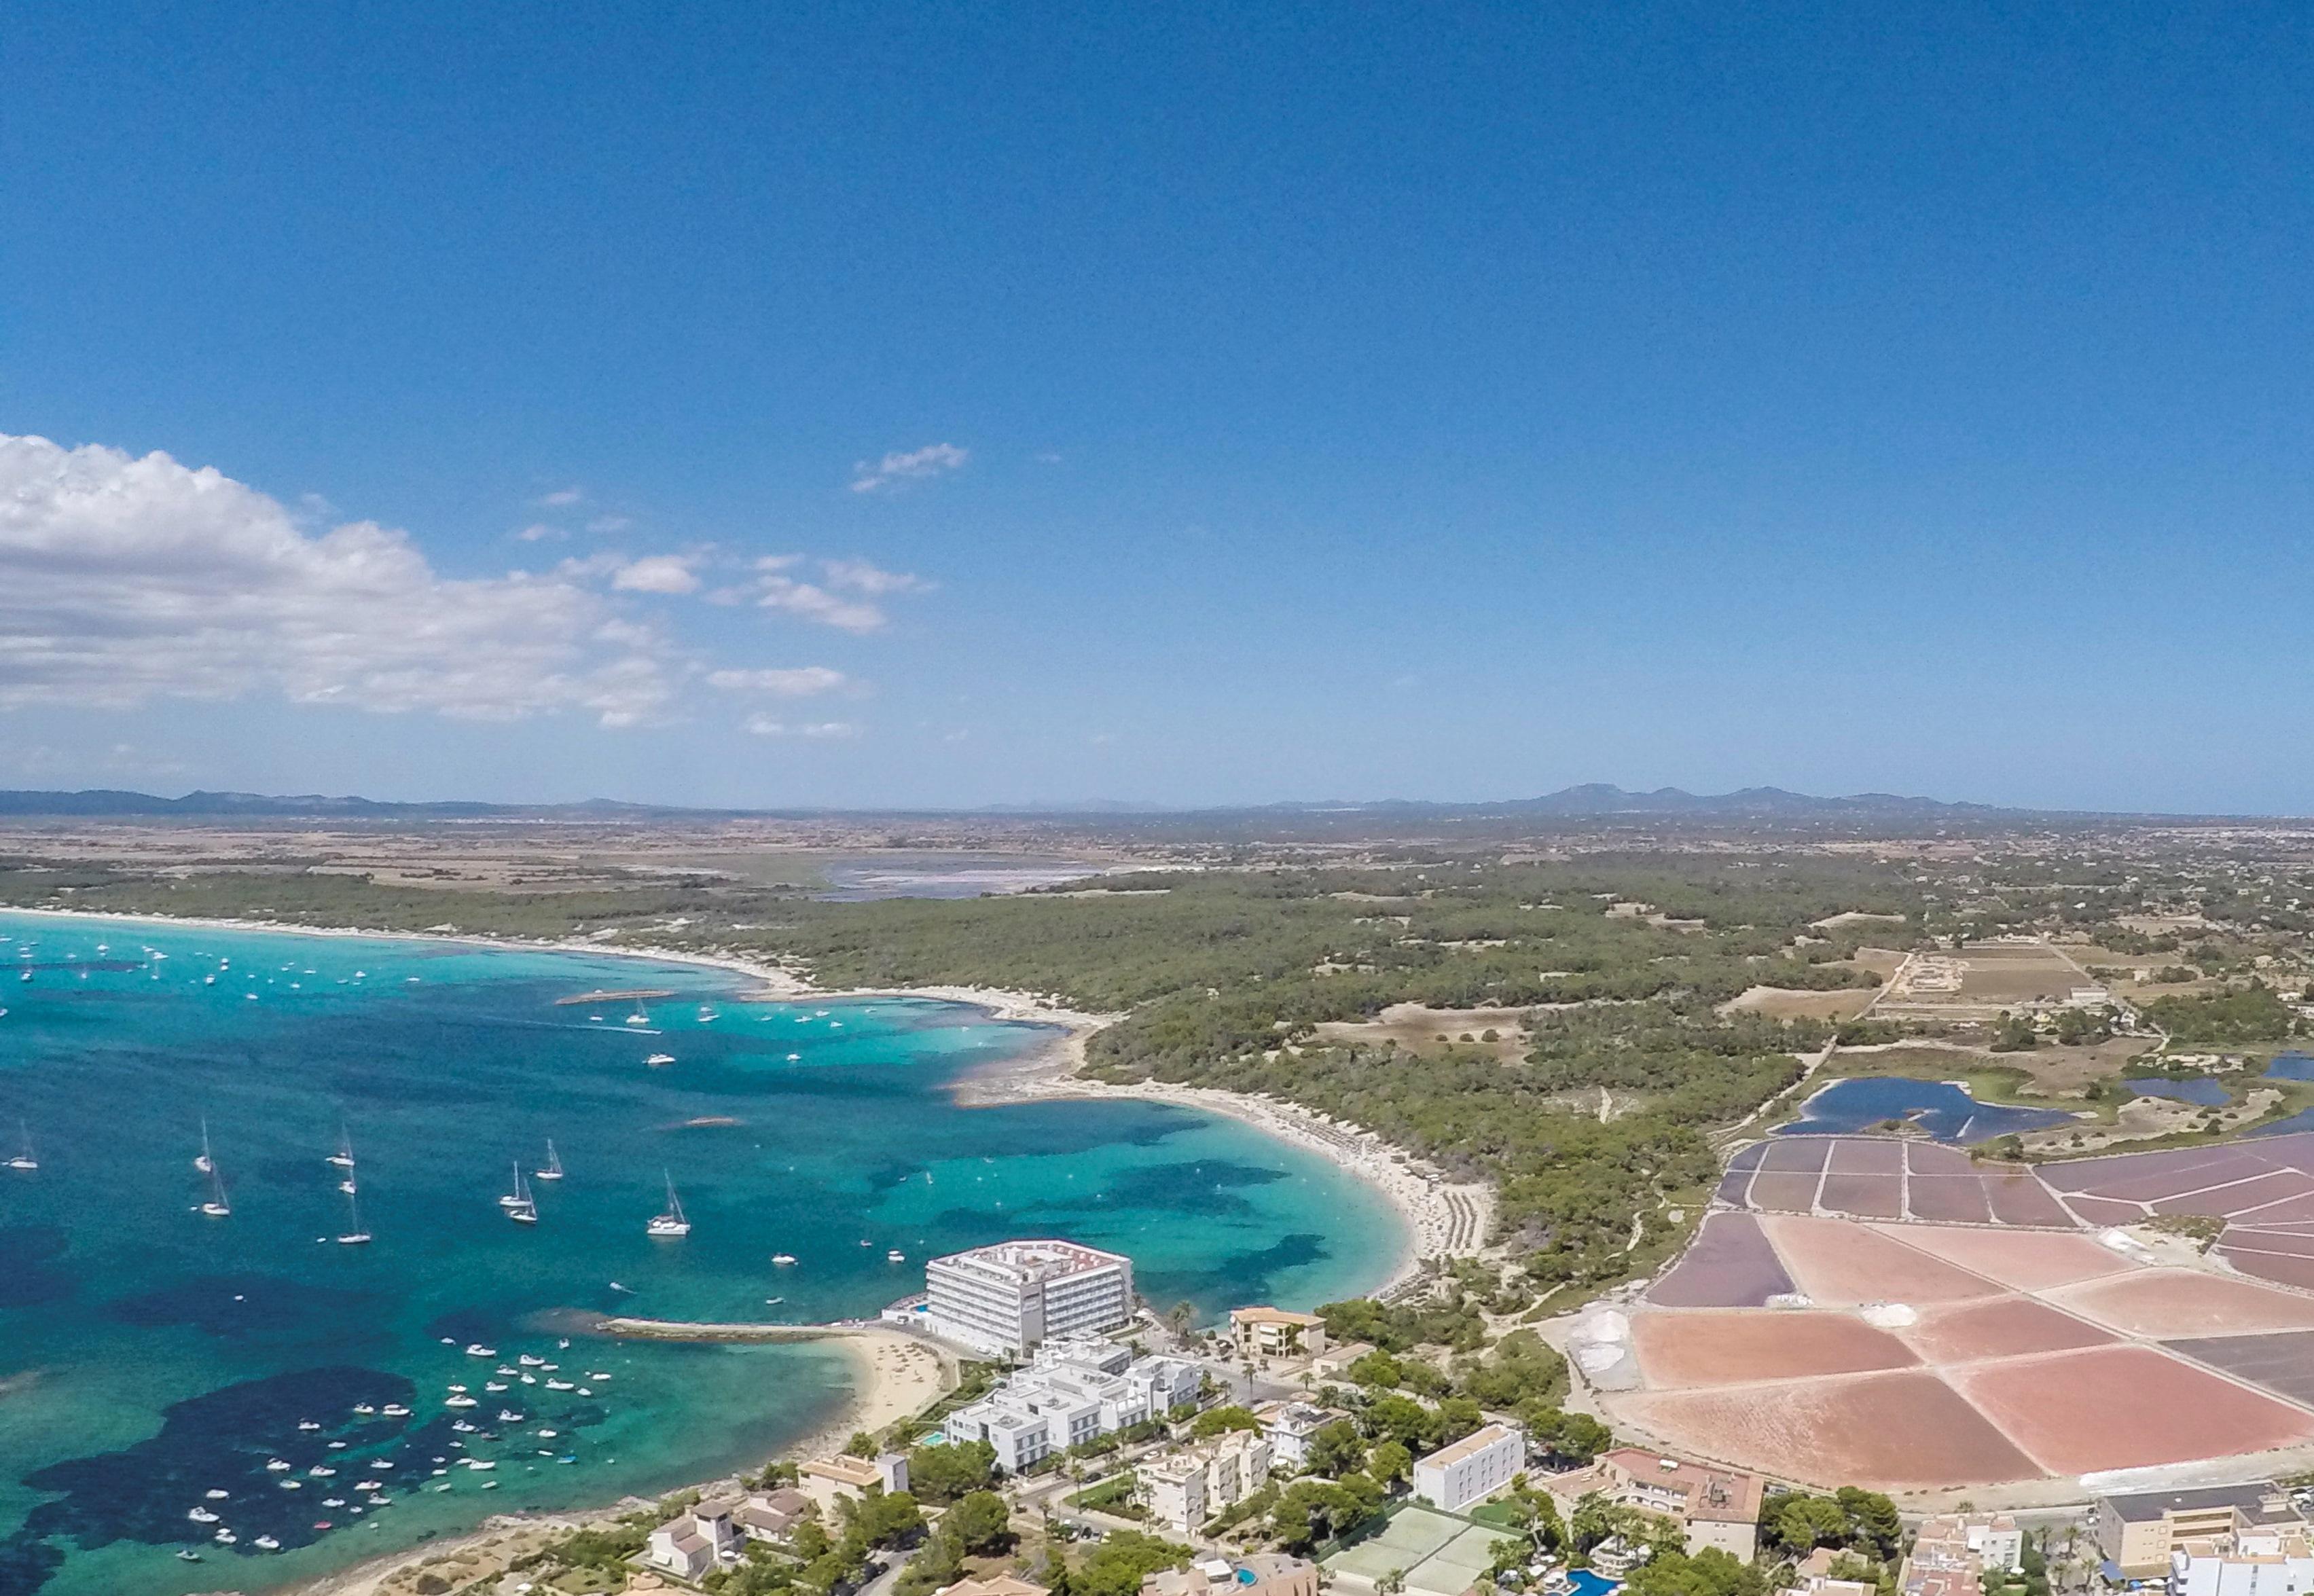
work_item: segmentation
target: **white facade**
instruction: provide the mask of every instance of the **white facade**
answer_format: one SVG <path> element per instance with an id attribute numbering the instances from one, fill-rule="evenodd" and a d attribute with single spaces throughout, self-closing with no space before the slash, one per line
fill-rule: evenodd
<path id="1" fill-rule="evenodd" d="M 1307 1468 L 1312 1437 L 1327 1424 L 1347 1416 L 1342 1413 L 1304 1403 L 1291 1402 L 1268 1405 L 1256 1411 L 1277 1462 L 1298 1471 Z"/>
<path id="2" fill-rule="evenodd" d="M 1518 1427 L 1491 1423 L 1467 1437 L 1418 1460 L 1413 1467 L 1411 1494 L 1418 1499 L 1447 1512 L 1459 1512 L 1503 1490 L 1525 1467 L 1525 1437 Z"/>
<path id="3" fill-rule="evenodd" d="M 1140 1468 L 1141 1485 L 1153 1519 L 1184 1534 L 1193 1533 L 1208 1520 L 1256 1490 L 1267 1479 L 1273 1459 L 1267 1437 L 1256 1432 L 1233 1432 L 1225 1436 Z"/>
<path id="4" fill-rule="evenodd" d="M 647 1565 L 694 1582 L 736 1555 L 741 1537 L 732 1521 L 732 1503 L 709 1501 L 653 1530 L 648 1536 L 643 1556 Z"/>
<path id="5" fill-rule="evenodd" d="M 2175 1596 L 2306 1596 L 2314 1590 L 2314 1556 L 2306 1556 L 2302 1542 L 2294 1548 L 2300 1555 L 2288 1556 L 2281 1547 L 2252 1553 L 2239 1548 L 2230 1556 L 2181 1548 L 2173 1552 L 2170 1588 Z"/>
<path id="6" fill-rule="evenodd" d="M 994 1450 L 999 1466 L 1016 1473 L 1052 1453 L 1163 1415 L 1179 1404 L 1196 1401 L 1202 1386 L 1202 1371 L 1186 1360 L 1153 1356 L 1134 1359 L 1129 1350 L 1099 1339 L 1074 1338 L 1042 1345 L 1030 1367 L 1013 1375 L 989 1396 L 949 1415 L 942 1427 L 949 1441 L 966 1442 L 986 1441 Z"/>
<path id="7" fill-rule="evenodd" d="M 1132 1319 L 1134 1299 L 1131 1261 L 1126 1257 L 1059 1240 L 1015 1240 L 931 1260 L 926 1266 L 928 1318 L 934 1334 L 985 1352 L 1022 1357 L 1048 1339 L 1099 1335 L 1122 1327 Z"/>

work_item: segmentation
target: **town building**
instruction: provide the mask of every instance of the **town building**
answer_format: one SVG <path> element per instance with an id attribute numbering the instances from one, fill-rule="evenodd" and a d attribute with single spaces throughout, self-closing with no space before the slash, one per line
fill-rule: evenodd
<path id="1" fill-rule="evenodd" d="M 1311 1356 L 1308 1366 L 1309 1373 L 1314 1380 L 1328 1380 L 1340 1378 L 1347 1370 L 1363 1357 L 1377 1350 L 1372 1344 L 1355 1342 L 1338 1346 L 1331 1346 Z"/>
<path id="2" fill-rule="evenodd" d="M 1269 1439 L 1276 1463 L 1297 1472 L 1309 1467 L 1310 1444 L 1316 1433 L 1327 1425 L 1348 1416 L 1342 1412 L 1301 1402 L 1269 1403 L 1255 1410 L 1255 1416 L 1261 1422 L 1264 1434 Z"/>
<path id="3" fill-rule="evenodd" d="M 934 1596 L 1050 1596 L 1047 1588 L 1011 1574 L 997 1574 L 984 1578 L 968 1578 L 941 1588 Z"/>
<path id="4" fill-rule="evenodd" d="M 731 1513 L 732 1524 L 747 1539 L 784 1546 L 799 1524 L 815 1516 L 814 1505 L 808 1495 L 795 1488 L 784 1487 L 772 1491 L 750 1494 Z"/>
<path id="5" fill-rule="evenodd" d="M 738 1503 L 724 1499 L 709 1499 L 649 1532 L 642 1556 L 647 1565 L 694 1583 L 737 1556 L 741 1536 L 732 1519 Z"/>
<path id="6" fill-rule="evenodd" d="M 1206 1521 L 1259 1488 L 1268 1477 L 1273 1460 L 1267 1439 L 1259 1433 L 1238 1431 L 1140 1467 L 1138 1486 L 1153 1520 L 1184 1534 L 1195 1533 Z"/>
<path id="7" fill-rule="evenodd" d="M 1289 1311 L 1265 1305 L 1232 1309 L 1230 1315 L 1231 1333 L 1240 1358 L 1256 1360 L 1295 1359 L 1325 1352 L 1327 1341 L 1324 1321 L 1318 1315 Z"/>
<path id="8" fill-rule="evenodd" d="M 1022 1358 L 1047 1339 L 1103 1333 L 1121 1327 L 1132 1319 L 1135 1301 L 1131 1261 L 1126 1257 L 1060 1240 L 1012 1240 L 932 1259 L 926 1265 L 926 1318 L 934 1335 L 992 1354 Z"/>
<path id="9" fill-rule="evenodd" d="M 1410 1494 L 1416 1498 L 1447 1512 L 1457 1512 L 1501 1492 L 1525 1467 L 1525 1437 L 1521 1428 L 1497 1423 L 1487 1424 L 1470 1435 L 1414 1462 Z"/>
<path id="10" fill-rule="evenodd" d="M 1798 1582 L 1795 1588 L 1806 1596 L 1874 1596 L 1877 1587 L 1869 1582 L 1833 1577 L 1832 1569 L 1850 1554 L 1818 1547 L 1795 1565 L 1795 1574 Z"/>
<path id="11" fill-rule="evenodd" d="M 908 1476 L 905 1454 L 892 1451 L 869 1460 L 846 1454 L 803 1462 L 799 1468 L 798 1490 L 825 1511 L 833 1511 L 841 1499 L 860 1497 L 871 1490 L 899 1492 L 908 1490 Z"/>
<path id="12" fill-rule="evenodd" d="M 2314 1590 L 2314 1550 L 2303 1526 L 2248 1529 L 2226 1537 L 2186 1539 L 2173 1550 L 2169 1580 L 2170 1596 L 2306 1596 Z"/>
<path id="13" fill-rule="evenodd" d="M 1165 1570 L 1145 1576 L 1142 1583 L 1142 1596 L 1319 1596 L 1319 1570 L 1314 1563 L 1282 1553 L 1259 1553 L 1233 1559 L 1212 1557 L 1194 1563 L 1188 1569 Z"/>
<path id="14" fill-rule="evenodd" d="M 1748 1563 L 1757 1551 L 1757 1526 L 1765 1482 L 1758 1476 L 1638 1448 L 1620 1448 L 1601 1455 L 1587 1468 L 1542 1477 L 1540 1483 L 1568 1510 L 1580 1498 L 1595 1491 L 1612 1502 L 1670 1518 L 1686 1531 L 1691 1551 L 1717 1547 Z"/>
<path id="15" fill-rule="evenodd" d="M 1017 1473 L 1052 1453 L 1165 1415 L 1179 1405 L 1196 1403 L 1202 1390 L 1203 1372 L 1188 1360 L 1159 1356 L 1134 1357 L 1129 1348 L 1092 1336 L 1047 1342 L 1038 1349 L 1029 1367 L 1010 1376 L 990 1395 L 948 1415 L 942 1433 L 949 1442 L 988 1442 L 1001 1468 Z"/>
<path id="16" fill-rule="evenodd" d="M 2115 1495 L 2098 1498 L 2093 1521 L 2099 1551 L 2114 1574 L 2123 1578 L 2159 1579 L 2169 1574 L 2173 1553 L 2183 1541 L 2217 1539 L 2250 1530 L 2280 1529 L 2302 1521 L 2284 1492 L 2269 1481 L 2245 1485 L 2169 1492 Z"/>
<path id="17" fill-rule="evenodd" d="M 1930 1516 L 1921 1522 L 1897 1578 L 1903 1596 L 1980 1596 L 1983 1576 L 1989 1571 L 2011 1572 L 2021 1566 L 2023 1531 L 2009 1515 L 1945 1514 Z"/>

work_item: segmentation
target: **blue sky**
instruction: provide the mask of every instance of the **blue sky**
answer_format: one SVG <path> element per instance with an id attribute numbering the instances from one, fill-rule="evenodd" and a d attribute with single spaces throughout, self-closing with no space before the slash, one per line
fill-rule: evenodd
<path id="1" fill-rule="evenodd" d="M 0 66 L 0 783 L 778 805 L 1515 796 L 1590 780 L 1714 789 L 1754 783 L 2080 807 L 2311 812 L 2313 296 L 2314 22 L 2301 6 L 1232 7 L 451 5 L 19 8 Z"/>

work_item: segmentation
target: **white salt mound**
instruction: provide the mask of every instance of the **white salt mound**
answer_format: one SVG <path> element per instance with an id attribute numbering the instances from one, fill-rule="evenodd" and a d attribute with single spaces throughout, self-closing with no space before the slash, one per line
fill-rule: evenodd
<path id="1" fill-rule="evenodd" d="M 1859 1316 L 1868 1324 L 1886 1330 L 1912 1326 L 1918 1322 L 1919 1315 L 1916 1309 L 1909 1304 L 1893 1302 L 1868 1303 L 1859 1309 Z"/>

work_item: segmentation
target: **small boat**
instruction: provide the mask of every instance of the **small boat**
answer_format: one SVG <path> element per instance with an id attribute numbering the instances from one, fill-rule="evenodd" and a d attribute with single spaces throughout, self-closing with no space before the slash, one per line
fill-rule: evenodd
<path id="1" fill-rule="evenodd" d="M 640 1010 L 625 1018 L 624 1023 L 631 1026 L 644 1026 L 649 1023 L 648 1013 Z"/>
<path id="2" fill-rule="evenodd" d="M 277 1539 L 268 1535 L 260 1535 L 254 1539 L 252 1544 L 259 1548 L 270 1551 L 278 1550 L 280 1544 Z"/>
<path id="3" fill-rule="evenodd" d="M 502 1407 L 498 1414 L 498 1422 L 511 1424 L 522 1422 L 525 1416 L 522 1413 Z"/>
<path id="4" fill-rule="evenodd" d="M 302 1432 L 318 1431 L 322 1427 L 318 1422 L 308 1420 L 302 1420 L 296 1427 Z"/>
<path id="5" fill-rule="evenodd" d="M 20 1151 L 6 1160 L 5 1167 L 11 1170 L 35 1171 L 39 1167 L 27 1124 L 20 1120 Z"/>
<path id="6" fill-rule="evenodd" d="M 342 1507 L 347 1504 L 345 1499 L 337 1497 L 325 1498 L 322 1504 L 326 1508 L 333 1509 Z"/>
<path id="7" fill-rule="evenodd" d="M 553 1439 L 558 1437 L 559 1433 L 553 1429 L 546 1428 L 542 1428 L 535 1433 L 541 1439 Z"/>
<path id="8" fill-rule="evenodd" d="M 219 1515 L 203 1507 L 196 1506 L 187 1515 L 190 1521 L 201 1523 L 214 1523 L 219 1521 Z"/>
<path id="9" fill-rule="evenodd" d="M 339 1168 L 349 1169 L 355 1168 L 355 1160 L 350 1144 L 349 1135 L 341 1121 L 340 1145 L 336 1151 L 326 1157 L 325 1161 Z"/>
<path id="10" fill-rule="evenodd" d="M 614 1377 L 606 1372 L 596 1372 L 589 1371 L 587 1376 L 587 1380 L 599 1383 L 608 1383 Z"/>
<path id="11" fill-rule="evenodd" d="M 207 1124 L 205 1117 L 200 1121 L 201 1141 L 201 1150 L 193 1161 L 193 1167 L 197 1172 L 207 1175 L 214 1171 L 214 1162 Z"/>
<path id="12" fill-rule="evenodd" d="M 467 1345 L 464 1350 L 466 1355 L 477 1357 L 490 1358 L 498 1355 L 496 1349 L 486 1346 L 479 1343 Z"/>
<path id="13" fill-rule="evenodd" d="M 221 1488 L 211 1488 L 204 1494 L 208 1500 L 224 1500 L 229 1497 L 230 1493 Z"/>
<path id="14" fill-rule="evenodd" d="M 219 1544 L 230 1546 L 236 1543 L 238 1537 L 228 1528 L 219 1528 L 215 1533 L 213 1539 Z"/>
<path id="15" fill-rule="evenodd" d="M 541 1357 L 525 1353 L 518 1355 L 517 1362 L 524 1367 L 537 1367 L 543 1364 L 545 1361 Z"/>
<path id="16" fill-rule="evenodd" d="M 280 1489 L 287 1490 L 299 1490 L 303 1488 L 303 1482 L 294 1479 L 286 1477 L 277 1482 Z"/>
<path id="17" fill-rule="evenodd" d="M 559 1380 L 550 1380 L 545 1382 L 545 1389 L 553 1391 L 570 1391 L 576 1389 L 575 1382 Z"/>
<path id="18" fill-rule="evenodd" d="M 530 1195 L 517 1160 L 513 1166 L 514 1191 L 499 1198 L 500 1204 L 508 1219 L 519 1224 L 535 1224 L 538 1217 L 534 1202 Z"/>
<path id="19" fill-rule="evenodd" d="M 548 1158 L 544 1167 L 534 1171 L 534 1178 L 540 1180 L 559 1181 L 564 1177 L 564 1170 L 559 1160 L 559 1157 L 552 1140 L 549 1139 L 546 1142 Z"/>
<path id="20" fill-rule="evenodd" d="M 455 1394 L 445 1398 L 445 1406 L 453 1408 L 468 1408 L 478 1405 L 477 1399 L 470 1395 Z"/>
<path id="21" fill-rule="evenodd" d="M 646 1060 L 647 1066 L 657 1068 L 673 1064 L 676 1062 L 674 1055 L 663 1053 L 656 1053 L 648 1056 Z"/>
<path id="22" fill-rule="evenodd" d="M 377 1411 L 376 1407 L 373 1405 L 364 1403 L 355 1405 L 351 1410 L 355 1415 L 366 1416 L 375 1415 Z"/>
<path id="23" fill-rule="evenodd" d="M 307 1473 L 310 1477 L 329 1477 L 334 1476 L 337 1471 L 333 1467 L 317 1464 L 309 1468 Z"/>
<path id="24" fill-rule="evenodd" d="M 535 1385 L 537 1381 L 535 1375 L 526 1372 L 520 1376 L 520 1383 L 530 1385 Z"/>
<path id="25" fill-rule="evenodd" d="M 405 1417 L 410 1415 L 411 1411 L 408 1406 L 398 1404 L 387 1404 L 381 1409 L 383 1416 L 394 1417 Z"/>
<path id="26" fill-rule="evenodd" d="M 648 1221 L 646 1229 L 648 1237 L 669 1239 L 687 1237 L 692 1228 L 682 1208 L 668 1173 L 666 1177 L 668 1208 Z"/>
<path id="27" fill-rule="evenodd" d="M 777 1266 L 793 1266 L 797 1262 L 795 1256 L 782 1253 L 773 1255 L 772 1261 Z"/>
<path id="28" fill-rule="evenodd" d="M 264 1468 L 272 1472 L 286 1472 L 293 1467 L 290 1463 L 278 1458 L 269 1459 Z"/>
<path id="29" fill-rule="evenodd" d="M 485 1382 L 483 1389 L 485 1392 L 490 1393 L 504 1392 L 509 1389 L 508 1382 L 501 1380 L 492 1380 Z"/>
<path id="30" fill-rule="evenodd" d="M 764 1300 L 766 1306 L 775 1306 L 782 1305 L 784 1301 L 784 1297 L 771 1297 Z"/>
<path id="31" fill-rule="evenodd" d="M 900 1250 L 896 1248 L 888 1250 L 886 1256 L 888 1262 L 896 1264 L 905 1262 L 905 1254 Z"/>
<path id="32" fill-rule="evenodd" d="M 189 1548 L 180 1548 L 174 1553 L 179 1560 L 196 1563 L 202 1561 L 200 1554 Z"/>

